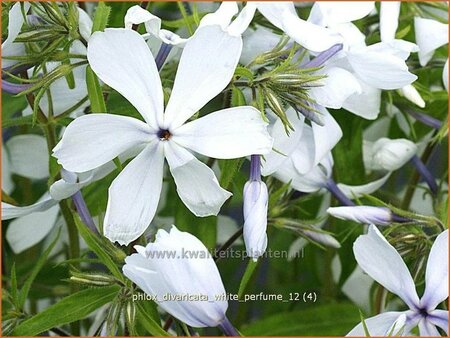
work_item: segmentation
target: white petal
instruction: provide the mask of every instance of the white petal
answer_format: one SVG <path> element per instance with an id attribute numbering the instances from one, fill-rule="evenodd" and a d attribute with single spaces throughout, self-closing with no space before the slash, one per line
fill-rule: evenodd
<path id="1" fill-rule="evenodd" d="M 79 15 L 79 27 L 80 35 L 87 41 L 88 41 L 92 33 L 92 28 L 93 24 L 92 20 L 86 11 L 78 7 L 77 7 Z"/>
<path id="2" fill-rule="evenodd" d="M 207 156 L 215 158 L 224 159 L 237 158 L 254 154 L 267 154 L 272 148 L 273 140 L 270 136 L 267 130 L 267 124 L 263 119 L 259 110 L 249 106 L 243 106 L 241 107 L 229 108 L 212 113 L 184 125 L 176 129 L 172 133 L 172 137 L 173 141 L 185 147 Z"/>
<path id="3" fill-rule="evenodd" d="M 362 1 L 340 1 L 338 2 L 317 2 L 317 5 L 320 9 L 322 15 L 324 19 L 324 24 L 328 26 L 332 26 L 338 24 L 345 23 L 353 21 L 358 20 L 368 15 L 374 8 L 374 2 L 372 1 L 360 2 Z"/>
<path id="4" fill-rule="evenodd" d="M 2 220 L 6 220 L 19 217 L 25 216 L 35 212 L 39 212 L 47 210 L 58 203 L 58 202 L 54 200 L 51 197 L 47 196 L 46 197 L 31 205 L 22 207 L 18 206 L 14 206 L 7 203 L 2 202 L 1 206 L 2 208 Z"/>
<path id="5" fill-rule="evenodd" d="M 59 210 L 59 206 L 56 205 L 48 209 L 40 212 L 35 212 L 25 216 L 13 220 L 8 226 L 6 233 L 6 238 L 14 253 L 18 254 L 40 242 L 44 238 L 45 238 L 55 225 L 55 224 Z"/>
<path id="6" fill-rule="evenodd" d="M 336 67 L 326 67 L 315 73 L 327 75 L 327 77 L 320 81 L 325 84 L 322 86 L 313 87 L 309 89 L 309 95 L 319 104 L 327 108 L 340 109 L 349 97 L 354 94 L 362 94 L 362 89 L 360 83 L 349 71 Z"/>
<path id="7" fill-rule="evenodd" d="M 382 41 L 387 42 L 395 39 L 395 35 L 398 25 L 398 21 L 400 10 L 401 2 L 397 1 L 390 1 L 388 2 L 381 2 L 380 19 L 380 33 Z"/>
<path id="8" fill-rule="evenodd" d="M 444 230 L 436 239 L 431 249 L 427 264 L 426 273 L 426 282 L 425 291 L 420 304 L 428 310 L 432 310 L 436 308 L 438 304 L 448 298 L 448 230 Z"/>
<path id="9" fill-rule="evenodd" d="M 439 332 L 435 326 L 426 318 L 421 319 L 418 326 L 419 328 L 419 332 L 421 337 L 436 337 L 441 336 Z"/>
<path id="10" fill-rule="evenodd" d="M 428 320 L 433 324 L 439 327 L 444 330 L 447 334 L 448 336 L 449 330 L 449 312 L 444 310 L 434 310 L 428 314 Z"/>
<path id="11" fill-rule="evenodd" d="M 152 54 L 145 41 L 137 32 L 127 29 L 106 29 L 105 32 L 96 32 L 90 37 L 87 53 L 89 63 L 93 70 L 101 80 L 124 96 L 139 112 L 153 129 L 158 130 L 158 126 L 162 123 L 163 115 L 163 92 L 160 77 Z"/>
<path id="12" fill-rule="evenodd" d="M 73 173 L 68 172 L 63 169 L 62 174 L 63 178 L 55 182 L 50 186 L 49 191 L 52 198 L 58 201 L 70 197 L 80 190 L 84 187 L 93 182 L 99 180 L 103 178 L 118 168 L 116 166 L 113 162 L 109 162 L 93 170 L 77 175 Z M 73 177 L 66 177 L 70 175 Z M 65 176 L 64 173 L 68 173 Z"/>
<path id="13" fill-rule="evenodd" d="M 343 107 L 354 114 L 362 117 L 369 120 L 373 120 L 377 118 L 380 112 L 381 98 L 381 90 L 374 87 L 368 85 L 362 81 L 360 83 L 362 90 L 362 94 L 353 94 L 344 102 Z"/>
<path id="14" fill-rule="evenodd" d="M 1 184 L 2 190 L 8 194 L 9 194 L 14 190 L 14 186 L 15 186 L 13 179 L 12 181 L 11 163 L 9 155 L 6 149 L 2 143 L 1 164 Z"/>
<path id="15" fill-rule="evenodd" d="M 274 25 L 280 29 L 305 48 L 314 52 L 320 52 L 325 50 L 338 43 L 342 43 L 342 38 L 330 30 L 326 28 L 319 26 L 301 19 L 297 15 L 293 3 L 283 2 L 260 2 L 258 5 L 258 10 Z"/>
<path id="16" fill-rule="evenodd" d="M 269 175 L 278 169 L 287 159 L 292 153 L 296 149 L 301 146 L 299 143 L 302 137 L 305 117 L 302 115 L 297 116 L 297 113 L 291 108 L 287 108 L 286 114 L 294 129 L 287 134 L 281 119 L 278 118 L 275 122 L 272 128 L 271 135 L 274 141 L 273 146 L 274 150 L 264 156 L 263 166 L 262 167 L 262 174 L 265 176 Z"/>
<path id="17" fill-rule="evenodd" d="M 406 63 L 401 58 L 385 53 L 375 52 L 364 50 L 359 51 L 355 51 L 348 54 L 348 60 L 354 70 L 361 79 L 369 85 L 381 89 L 397 89 L 405 86 L 413 82 L 417 79 L 417 76 L 409 72 Z"/>
<path id="18" fill-rule="evenodd" d="M 330 152 L 342 137 L 342 131 L 340 127 L 336 121 L 330 113 L 324 108 L 320 107 L 319 109 L 324 125 L 320 127 L 317 123 L 312 123 L 312 127 L 314 138 L 315 151 L 315 155 L 313 165 L 316 165 L 322 161 L 326 155 L 330 153 Z"/>
<path id="19" fill-rule="evenodd" d="M 415 285 L 410 273 L 402 258 L 392 245 L 390 245 L 375 226 L 371 225 L 367 235 L 362 235 L 358 237 L 353 246 L 355 257 L 360 267 L 381 285 L 391 292 L 397 295 L 412 309 L 416 308 L 419 304 L 419 300 L 415 289 Z"/>
<path id="20" fill-rule="evenodd" d="M 329 172 L 324 172 L 326 166 L 329 159 L 324 159 L 323 163 L 326 165 L 317 166 L 313 167 L 310 171 L 303 175 L 298 172 L 296 165 L 292 162 L 297 159 L 295 157 L 293 160 L 292 155 L 274 174 L 274 176 L 283 182 L 286 183 L 290 182 L 292 188 L 299 191 L 304 192 L 314 192 L 319 190 L 325 186 L 328 177 L 327 174 L 332 174 Z"/>
<path id="21" fill-rule="evenodd" d="M 378 336 L 385 336 L 389 334 L 389 330 L 393 325 L 399 318 L 404 312 L 386 312 L 364 320 L 371 337 Z M 366 336 L 362 323 L 360 323 L 349 332 L 346 336 L 358 336 L 362 337 Z"/>
<path id="22" fill-rule="evenodd" d="M 181 125 L 214 97 L 218 95 L 228 84 L 232 77 L 240 56 L 242 48 L 242 41 L 241 37 L 233 36 L 222 30 L 220 26 L 213 25 L 211 26 L 205 26 L 197 30 L 193 37 L 189 41 L 184 48 L 178 68 L 171 96 L 167 105 L 164 118 L 164 126 L 168 129 L 175 129 Z"/>
<path id="23" fill-rule="evenodd" d="M 243 232 L 246 249 L 248 256 L 253 258 L 254 260 L 263 255 L 267 247 L 267 237 L 266 233 L 267 223 L 268 199 L 268 192 L 266 184 L 261 181 L 250 181 L 245 184 L 243 195 L 244 228 Z"/>
<path id="24" fill-rule="evenodd" d="M 420 49 L 419 52 L 419 59 L 421 66 L 425 66 L 429 61 L 432 57 L 435 50 L 440 47 L 448 43 L 448 24 L 441 23 L 437 21 L 430 19 L 415 17 L 414 21 L 416 42 Z"/>
<path id="25" fill-rule="evenodd" d="M 45 137 L 38 135 L 29 134 L 27 135 L 18 135 L 11 138 L 6 144 L 10 157 L 12 167 L 11 170 L 15 173 L 21 176 L 33 179 L 43 179 L 49 177 L 48 154 L 47 143 Z"/>
<path id="26" fill-rule="evenodd" d="M 124 24 L 125 28 L 131 29 L 133 25 L 136 25 L 144 23 L 146 24 L 146 28 L 148 27 L 151 29 L 147 29 L 148 32 L 153 34 L 158 35 L 161 25 L 161 19 L 138 5 L 134 5 L 128 9 L 124 18 Z"/>
<path id="27" fill-rule="evenodd" d="M 315 161 L 316 156 L 315 141 L 312 127 L 306 124 L 303 129 L 302 137 L 294 150 L 290 153 L 290 158 L 297 172 L 297 174 L 304 175 L 308 173 L 313 169 Z"/>
<path id="28" fill-rule="evenodd" d="M 113 242 L 116 241 L 123 245 L 127 245 L 132 241 L 138 238 L 146 229 L 150 224 L 155 214 L 160 197 L 162 187 L 164 159 L 163 148 L 162 143 L 156 140 L 150 144 L 134 159 L 126 166 L 113 182 L 109 189 L 108 203 L 104 223 L 104 235 Z"/>
<path id="29" fill-rule="evenodd" d="M 418 91 L 417 90 L 413 85 L 407 85 L 399 90 L 400 94 L 404 96 L 407 99 L 418 106 L 418 107 L 423 108 L 426 106 L 425 102 Z"/>
<path id="30" fill-rule="evenodd" d="M 154 137 L 153 132 L 148 125 L 137 119 L 124 116 L 105 114 L 91 114 L 77 118 L 67 127 L 61 140 L 53 150 L 53 155 L 66 170 L 74 172 L 84 172 L 98 167 L 108 162 L 127 150 L 133 147 L 150 142 Z"/>
<path id="31" fill-rule="evenodd" d="M 449 61 L 448 58 L 444 66 L 443 71 L 443 75 L 442 73 L 444 87 L 448 92 L 448 81 L 449 76 L 448 65 Z"/>
<path id="32" fill-rule="evenodd" d="M 25 14 L 29 9 L 31 5 L 27 2 L 17 2 L 11 7 L 9 12 L 8 27 L 8 36 L 2 44 L 2 56 L 23 56 L 25 53 L 25 45 L 22 43 L 13 43 L 19 34 L 24 22 L 24 17 L 22 14 L 22 5 L 24 8 Z M 14 65 L 19 61 L 13 60 L 2 59 L 2 68 L 6 68 Z"/>
<path id="33" fill-rule="evenodd" d="M 242 35 L 246 29 L 247 29 L 255 14 L 256 8 L 256 4 L 255 4 L 251 2 L 247 2 L 246 5 L 241 11 L 233 22 L 229 25 L 228 30 L 232 35 Z"/>
<path id="34" fill-rule="evenodd" d="M 199 27 L 210 25 L 220 25 L 225 31 L 230 24 L 232 17 L 238 13 L 238 7 L 236 2 L 222 2 L 220 6 L 214 13 L 210 13 L 206 15 L 202 18 L 200 22 Z"/>
<path id="35" fill-rule="evenodd" d="M 367 47 L 365 51 L 384 53 L 397 57 L 405 61 L 409 57 L 412 52 L 419 52 L 419 47 L 415 44 L 411 42 L 399 39 L 395 39 L 388 42 L 381 42 L 373 44 Z"/>
<path id="36" fill-rule="evenodd" d="M 212 170 L 193 156 L 189 151 L 173 142 L 169 141 L 164 146 L 165 154 L 171 173 L 174 178 L 177 188 L 178 195 L 189 210 L 197 216 L 203 217 L 213 215 L 217 215 L 222 205 L 232 194 L 221 188 Z"/>
<path id="37" fill-rule="evenodd" d="M 371 194 L 376 191 L 383 186 L 390 177 L 390 173 L 389 173 L 377 180 L 368 183 L 363 185 L 348 185 L 339 183 L 338 186 L 341 191 L 349 198 L 353 199 L 358 198 L 366 194 Z"/>

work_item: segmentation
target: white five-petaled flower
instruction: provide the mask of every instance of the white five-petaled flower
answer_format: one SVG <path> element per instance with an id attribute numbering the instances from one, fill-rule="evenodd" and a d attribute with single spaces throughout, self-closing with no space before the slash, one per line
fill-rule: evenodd
<path id="1" fill-rule="evenodd" d="M 408 306 L 409 310 L 401 312 L 395 311 L 386 312 L 365 320 L 370 336 L 385 336 L 391 331 L 393 324 L 403 315 L 407 315 L 403 331 L 403 335 L 408 335 L 414 327 L 419 326 L 420 336 L 440 336 L 436 326 L 448 333 L 448 311 L 435 308 L 448 297 L 448 229 L 440 234 L 436 239 L 431 249 L 428 259 L 425 277 L 425 290 L 421 299 L 418 297 L 412 277 L 405 263 L 393 246 L 386 240 L 375 226 L 371 225 L 368 234 L 360 236 L 355 242 L 353 247 L 356 260 L 361 268 L 371 277 L 391 292 L 399 296 Z M 361 322 L 347 336 L 364 336 L 365 333 Z"/>
<path id="2" fill-rule="evenodd" d="M 193 155 L 188 149 L 207 156 L 222 159 L 238 158 L 252 154 L 265 154 L 271 150 L 272 140 L 259 111 L 252 107 L 246 106 L 221 110 L 188 123 L 186 121 L 227 86 L 232 77 L 242 49 L 242 39 L 222 30 L 219 25 L 201 27 L 185 46 L 180 61 L 171 96 L 164 111 L 163 92 L 160 78 L 152 55 L 143 38 L 136 32 L 125 29 L 108 29 L 104 32 L 95 32 L 90 39 L 88 49 L 88 59 L 92 68 L 103 82 L 115 89 L 131 102 L 143 117 L 145 122 L 129 117 L 105 114 L 94 114 L 80 117 L 69 125 L 61 141 L 54 149 L 54 155 L 67 171 L 85 172 L 104 164 L 130 149 L 140 149 L 139 154 L 123 170 L 109 188 L 109 197 L 104 224 L 104 234 L 112 241 L 127 244 L 141 235 L 154 217 L 162 188 L 164 162 L 166 158 L 177 187 L 177 191 L 184 204 L 197 216 L 215 215 L 231 193 L 221 188 L 212 170 Z"/>
<path id="3" fill-rule="evenodd" d="M 161 229 L 157 232 L 155 242 L 149 244 L 145 247 L 141 246 L 134 246 L 137 252 L 126 258 L 123 273 L 146 293 L 154 298 L 160 307 L 178 319 L 193 327 L 214 327 L 219 325 L 226 319 L 225 315 L 228 305 L 226 298 L 218 299 L 226 294 L 218 269 L 207 249 L 199 239 L 189 233 L 179 231 L 174 225 L 169 233 Z M 206 295 L 207 299 L 199 298 Z"/>

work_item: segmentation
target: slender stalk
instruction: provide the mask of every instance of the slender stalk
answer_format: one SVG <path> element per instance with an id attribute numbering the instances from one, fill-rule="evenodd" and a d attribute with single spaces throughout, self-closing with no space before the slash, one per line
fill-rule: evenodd
<path id="1" fill-rule="evenodd" d="M 346 196 L 345 195 L 339 188 L 332 178 L 331 178 L 327 180 L 325 187 L 340 203 L 346 206 L 355 206 L 355 203 Z"/>
<path id="2" fill-rule="evenodd" d="M 436 195 L 438 191 L 438 187 L 436 183 L 435 179 L 424 163 L 422 161 L 417 155 L 414 155 L 411 160 L 411 161 L 416 168 L 417 171 L 422 177 L 429 187 L 434 196 L 435 195 Z"/>
<path id="3" fill-rule="evenodd" d="M 99 235 L 100 235 L 96 226 L 89 211 L 89 210 L 83 197 L 81 191 L 79 191 L 72 196 L 72 200 L 81 219 L 85 224 L 94 234 Z"/>
<path id="4" fill-rule="evenodd" d="M 155 58 L 155 62 L 157 66 L 158 71 L 160 71 L 170 52 L 172 48 L 172 45 L 167 44 L 163 42 L 161 45 L 159 50 Z"/>
<path id="5" fill-rule="evenodd" d="M 420 175 L 418 171 L 414 171 L 408 183 L 407 189 L 403 199 L 403 201 L 401 205 L 401 208 L 405 210 L 408 209 L 415 191 L 416 187 L 417 184 L 420 178 Z M 428 160 L 434 148 L 435 144 L 429 144 L 423 153 L 421 160 L 423 163 L 427 163 Z"/>

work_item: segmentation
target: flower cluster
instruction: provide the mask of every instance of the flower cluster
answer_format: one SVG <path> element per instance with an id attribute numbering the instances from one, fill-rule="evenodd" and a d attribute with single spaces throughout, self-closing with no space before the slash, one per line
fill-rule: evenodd
<path id="1" fill-rule="evenodd" d="M 4 222 L 6 305 L 3 310 L 5 334 L 32 336 L 46 332 L 67 335 L 211 335 L 218 326 L 228 336 L 244 334 L 324 335 L 375 336 L 404 335 L 436 336 L 448 334 L 448 311 L 439 307 L 448 297 L 447 169 L 445 165 L 448 99 L 448 8 L 446 3 L 356 2 L 225 2 L 219 3 L 172 3 L 144 2 L 140 4 L 55 2 L 2 2 L 3 17 L 8 19 L 2 30 L 2 218 Z M 282 318 L 269 318 L 282 310 L 291 321 L 301 322 L 311 309 L 296 308 L 302 298 L 291 292 L 294 284 L 300 289 L 320 285 L 316 315 L 324 321 L 292 329 Z M 289 292 L 290 307 L 270 304 L 260 314 L 229 300 L 241 299 L 245 291 L 271 292 L 274 288 Z M 220 274 L 220 252 L 245 245 L 246 267 L 228 258 L 224 264 L 233 268 Z M 265 252 L 273 248 L 291 253 L 287 261 L 266 258 Z M 40 283 L 51 287 L 45 297 L 34 295 Z M 303 302 L 317 298 L 316 290 L 303 292 Z M 47 280 L 39 276 L 57 262 L 64 270 L 49 270 Z M 293 258 L 310 243 L 305 261 Z M 346 311 L 350 318 L 340 318 L 336 311 Z M 141 290 L 149 299 L 136 301 Z M 72 315 L 60 314 L 71 305 Z M 327 328 L 328 313 L 335 326 Z M 229 295 L 236 288 L 236 298 Z"/>

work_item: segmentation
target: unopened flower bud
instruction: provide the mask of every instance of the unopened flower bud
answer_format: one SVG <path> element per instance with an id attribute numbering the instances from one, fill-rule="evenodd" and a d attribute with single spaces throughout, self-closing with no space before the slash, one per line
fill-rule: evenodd
<path id="1" fill-rule="evenodd" d="M 410 84 L 401 88 L 398 90 L 400 94 L 410 101 L 418 106 L 418 107 L 423 108 L 425 107 L 425 102 L 415 87 Z"/>
<path id="2" fill-rule="evenodd" d="M 255 260 L 262 255 L 263 255 L 267 247 L 267 234 L 266 236 L 267 222 L 268 194 L 267 187 L 265 183 L 259 180 L 253 180 L 246 183 L 244 187 L 244 199 L 243 203 L 244 209 L 244 239 L 248 256 L 253 258 Z"/>
<path id="3" fill-rule="evenodd" d="M 369 166 L 373 169 L 383 169 L 389 171 L 397 170 L 410 160 L 417 152 L 417 146 L 412 142 L 406 139 L 395 139 L 381 138 L 372 145 L 372 151 L 371 156 L 368 160 Z"/>
<path id="4" fill-rule="evenodd" d="M 123 269 L 124 274 L 141 288 L 147 294 L 153 297 L 160 307 L 176 318 L 193 327 L 215 327 L 226 321 L 225 313 L 228 306 L 227 300 L 221 297 L 226 293 L 217 267 L 208 250 L 201 241 L 194 236 L 186 232 L 181 232 L 174 225 L 169 233 L 162 229 L 157 232 L 155 241 L 145 247 L 135 246 L 138 253 L 133 254 L 127 257 Z"/>
<path id="5" fill-rule="evenodd" d="M 393 220 L 392 213 L 389 209 L 384 207 L 364 206 L 347 206 L 343 207 L 332 207 L 327 209 L 328 214 L 340 219 L 352 221 L 364 224 L 386 225 L 390 224 Z"/>

